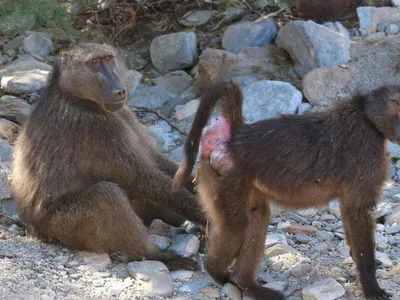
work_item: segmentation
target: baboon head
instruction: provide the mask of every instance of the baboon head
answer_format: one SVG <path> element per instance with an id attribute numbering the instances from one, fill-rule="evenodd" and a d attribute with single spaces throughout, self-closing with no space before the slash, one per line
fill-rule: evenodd
<path id="1" fill-rule="evenodd" d="M 366 116 L 379 131 L 387 138 L 393 142 L 400 143 L 400 86 L 384 86 L 373 91 L 364 98 L 364 108 Z"/>
<path id="2" fill-rule="evenodd" d="M 125 104 L 127 97 L 126 85 L 124 83 L 126 70 L 124 65 L 113 47 L 104 44 L 82 43 L 62 53 L 59 58 L 57 67 L 60 74 L 60 86 L 63 91 L 68 93 L 74 97 L 95 102 L 108 111 L 115 111 L 121 108 Z"/>

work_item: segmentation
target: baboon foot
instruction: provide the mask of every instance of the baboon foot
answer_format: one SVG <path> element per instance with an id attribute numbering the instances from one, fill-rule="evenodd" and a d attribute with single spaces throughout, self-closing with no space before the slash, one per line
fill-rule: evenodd
<path id="1" fill-rule="evenodd" d="M 198 270 L 198 265 L 193 259 L 186 257 L 182 257 L 172 252 L 167 251 L 169 252 L 160 252 L 161 254 L 159 260 L 163 261 L 170 271 L 175 270 L 180 270 L 182 269 L 194 271 Z"/>

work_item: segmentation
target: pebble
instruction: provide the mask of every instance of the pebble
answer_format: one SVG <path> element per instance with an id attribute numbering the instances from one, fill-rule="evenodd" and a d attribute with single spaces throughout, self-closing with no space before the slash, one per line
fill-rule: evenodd
<path id="1" fill-rule="evenodd" d="M 266 237 L 265 245 L 267 248 L 272 246 L 276 244 L 287 244 L 287 240 L 285 235 L 281 234 L 280 234 L 271 233 L 267 234 L 267 239 Z"/>
<path id="2" fill-rule="evenodd" d="M 84 264 L 88 266 L 90 270 L 99 271 L 103 271 L 107 266 L 111 264 L 111 260 L 109 255 L 105 253 L 97 253 L 81 251 L 77 255 L 77 259 L 81 260 L 83 265 Z M 73 266 L 72 262 L 70 262 L 69 266 Z"/>
<path id="3" fill-rule="evenodd" d="M 192 278 L 192 277 L 194 273 L 193 271 L 183 270 L 176 270 L 178 271 L 174 271 L 170 272 L 171 275 L 174 280 L 177 280 L 186 281 Z"/>
<path id="4" fill-rule="evenodd" d="M 180 286 L 179 289 L 180 291 L 190 293 L 195 293 L 199 292 L 209 285 L 209 283 L 205 281 L 193 281 L 195 282 L 186 283 Z"/>
<path id="5" fill-rule="evenodd" d="M 334 215 L 338 218 L 340 219 L 341 217 L 340 204 L 338 200 L 334 200 L 336 201 L 331 201 L 328 206 L 328 209 L 330 213 Z"/>
<path id="6" fill-rule="evenodd" d="M 273 282 L 269 282 L 263 285 L 263 287 L 269 288 L 278 291 L 283 292 L 287 287 L 287 282 L 281 281 L 271 281 Z"/>
<path id="7" fill-rule="evenodd" d="M 303 300 L 333 300 L 343 296 L 345 294 L 345 290 L 337 281 L 332 278 L 326 278 L 304 288 L 303 288 L 302 292 Z"/>
<path id="8" fill-rule="evenodd" d="M 311 218 L 315 216 L 318 212 L 318 209 L 316 208 L 309 208 L 307 209 L 297 210 L 297 214 L 298 214 L 303 217 L 307 218 Z M 310 106 L 312 106 L 308 103 L 304 103 L 307 104 Z"/>
<path id="9" fill-rule="evenodd" d="M 377 225 L 376 223 L 376 231 L 379 232 L 383 232 L 385 230 L 385 226 L 382 224 L 378 223 Z"/>
<path id="10" fill-rule="evenodd" d="M 179 21 L 182 25 L 187 26 L 200 26 L 205 24 L 208 23 L 216 12 L 217 11 L 211 10 L 200 10 L 198 11 L 190 11 L 184 14 L 181 20 Z"/>
<path id="11" fill-rule="evenodd" d="M 299 277 L 304 275 L 308 273 L 312 270 L 312 268 L 311 264 L 301 264 L 291 269 L 291 275 L 296 276 L 294 277 Z"/>
<path id="12" fill-rule="evenodd" d="M 296 233 L 294 237 L 296 241 L 297 242 L 306 244 L 310 243 L 313 239 L 309 236 L 303 233 Z"/>
<path id="13" fill-rule="evenodd" d="M 376 256 L 376 260 L 380 261 L 382 264 L 378 267 L 380 268 L 384 268 L 391 267 L 393 264 L 391 260 L 387 254 L 383 252 L 378 251 L 377 250 L 375 254 Z"/>
<path id="14" fill-rule="evenodd" d="M 315 233 L 316 231 L 317 233 L 317 228 L 313 227 L 315 226 L 307 225 L 291 225 L 287 227 L 286 227 L 285 231 L 289 233 L 301 233 L 310 235 Z"/>
<path id="15" fill-rule="evenodd" d="M 265 250 L 265 255 L 270 258 L 276 256 L 288 253 L 293 253 L 297 251 L 289 245 L 281 244 L 277 244 Z"/>
<path id="16" fill-rule="evenodd" d="M 323 214 L 322 216 L 321 214 L 320 221 L 331 222 L 336 222 L 337 220 L 336 216 L 331 214 Z"/>
<path id="17" fill-rule="evenodd" d="M 330 232 L 324 231 L 317 231 L 316 234 L 316 238 L 320 241 L 325 241 L 332 240 L 334 236 L 335 235 Z"/>
<path id="18" fill-rule="evenodd" d="M 227 297 L 228 299 L 235 300 L 241 300 L 242 298 L 242 293 L 240 289 L 234 285 L 230 283 L 228 283 L 224 285 L 221 290 L 221 296 L 222 298 Z"/>
<path id="19" fill-rule="evenodd" d="M 179 234 L 174 237 L 172 244 L 169 248 L 169 250 L 173 251 L 181 256 L 185 257 L 189 257 L 192 256 L 198 252 L 200 246 L 200 242 L 196 235 L 190 234 Z"/>
<path id="20" fill-rule="evenodd" d="M 150 240 L 160 249 L 163 250 L 167 249 L 170 245 L 171 243 L 170 239 L 166 238 L 167 237 L 152 234 L 150 235 L 149 236 Z"/>
<path id="21" fill-rule="evenodd" d="M 383 201 L 377 204 L 376 208 L 373 213 L 374 218 L 377 219 L 386 215 L 390 214 L 392 210 L 392 204 L 387 202 L 383 202 Z"/>

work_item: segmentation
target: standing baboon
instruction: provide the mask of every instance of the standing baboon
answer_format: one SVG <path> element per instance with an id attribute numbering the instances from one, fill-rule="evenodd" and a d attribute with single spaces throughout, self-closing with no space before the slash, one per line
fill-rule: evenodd
<path id="1" fill-rule="evenodd" d="M 16 143 L 14 166 L 12 173 L 12 191 L 19 204 L 21 217 L 36 230 L 41 237 L 50 240 L 57 240 L 72 248 L 94 251 L 122 250 L 132 259 L 158 259 L 170 264 L 189 263 L 193 262 L 168 252 L 161 252 L 150 242 L 145 225 L 156 217 L 178 227 L 186 218 L 204 225 L 205 218 L 195 196 L 187 189 L 173 195 L 170 188 L 177 166 L 154 147 L 143 127 L 126 105 L 127 92 L 124 84 L 125 67 L 111 46 L 87 43 L 79 45 L 60 55 L 45 91 L 23 128 Z"/>
<path id="2" fill-rule="evenodd" d="M 176 191 L 191 173 L 198 150 L 200 137 L 215 104 L 220 100 L 222 113 L 214 123 L 204 130 L 202 140 L 203 144 L 198 172 L 200 198 L 211 222 L 208 254 L 206 266 L 211 275 L 218 281 L 235 283 L 245 292 L 257 299 L 282 299 L 281 293 L 261 286 L 256 282 L 256 272 L 262 259 L 269 215 L 269 202 L 274 201 L 287 208 L 302 208 L 322 205 L 339 196 L 345 235 L 359 272 L 360 279 L 365 296 L 374 299 L 389 299 L 390 295 L 378 286 L 375 274 L 374 218 L 370 215 L 379 198 L 383 182 L 387 178 L 388 158 L 385 148 L 386 140 L 400 142 L 400 87 L 382 87 L 364 96 L 356 96 L 351 101 L 340 104 L 324 112 L 315 112 L 302 115 L 288 115 L 244 125 L 242 114 L 242 95 L 236 84 L 222 83 L 205 92 L 185 145 L 184 159 L 175 177 L 173 186 Z M 229 273 L 228 268 L 235 259 L 234 273 Z"/>

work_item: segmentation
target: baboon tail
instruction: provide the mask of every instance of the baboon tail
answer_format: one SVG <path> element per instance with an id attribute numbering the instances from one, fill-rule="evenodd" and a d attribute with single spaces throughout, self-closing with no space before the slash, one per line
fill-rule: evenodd
<path id="1" fill-rule="evenodd" d="M 232 81 L 223 81 L 225 82 L 220 82 L 208 88 L 204 91 L 200 105 L 196 113 L 192 126 L 185 143 L 183 160 L 180 165 L 174 177 L 172 188 L 173 191 L 177 191 L 183 186 L 190 176 L 193 169 L 199 148 L 199 144 L 203 128 L 205 127 L 210 116 L 214 108 L 218 102 L 222 112 L 231 122 L 232 126 L 240 125 L 244 123 L 242 112 L 243 97 L 239 87 Z"/>

